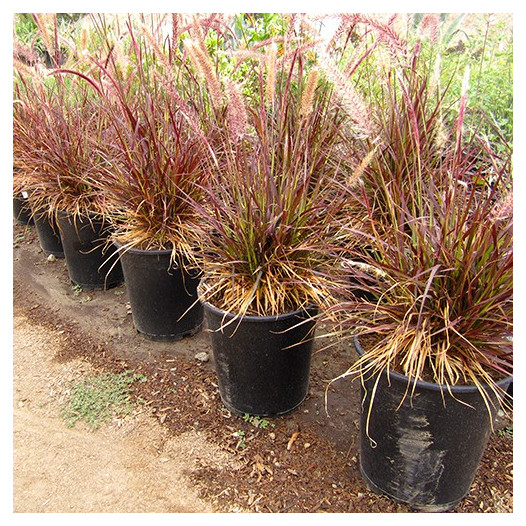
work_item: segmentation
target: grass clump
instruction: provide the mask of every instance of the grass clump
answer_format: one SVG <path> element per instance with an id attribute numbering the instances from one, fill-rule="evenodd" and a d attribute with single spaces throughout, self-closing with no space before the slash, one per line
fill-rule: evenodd
<path id="1" fill-rule="evenodd" d="M 130 370 L 118 374 L 114 373 L 104 373 L 81 380 L 73 383 L 70 396 L 63 407 L 62 415 L 68 427 L 73 427 L 77 421 L 83 420 L 93 429 L 97 429 L 101 423 L 111 416 L 121 415 L 130 413 L 134 405 L 131 399 L 131 386 L 136 381 L 147 381 L 145 376 L 138 374 L 131 374 Z"/>

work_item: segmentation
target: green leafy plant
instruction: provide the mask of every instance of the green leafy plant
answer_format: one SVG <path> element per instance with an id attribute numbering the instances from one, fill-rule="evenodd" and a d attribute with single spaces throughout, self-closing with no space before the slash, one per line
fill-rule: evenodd
<path id="1" fill-rule="evenodd" d="M 462 71 L 469 67 L 471 74 L 469 95 L 471 103 L 466 115 L 465 124 L 485 138 L 498 155 L 509 155 L 509 149 L 513 142 L 513 39 L 511 20 L 512 14 L 470 14 L 464 18 L 455 37 L 442 53 L 442 75 L 445 79 L 456 71 Z M 461 81 L 452 84 L 451 95 L 459 98 L 462 88 Z"/>
<path id="2" fill-rule="evenodd" d="M 240 430 L 233 432 L 232 436 L 238 439 L 235 449 L 244 449 L 247 447 L 246 440 L 246 435 L 244 431 Z"/>
<path id="3" fill-rule="evenodd" d="M 511 440 L 513 439 L 513 427 L 511 426 L 506 426 L 498 431 L 499 436 L 503 436 Z"/>
<path id="4" fill-rule="evenodd" d="M 96 429 L 111 416 L 129 414 L 134 406 L 131 396 L 132 384 L 137 381 L 143 382 L 147 380 L 143 375 L 133 374 L 129 370 L 118 374 L 112 373 L 104 373 L 81 380 L 72 384 L 70 396 L 62 409 L 62 415 L 68 426 L 73 427 L 78 420 L 84 420 L 92 429 Z"/>
<path id="5" fill-rule="evenodd" d="M 290 15 L 279 13 L 240 13 L 233 16 L 233 29 L 239 40 L 243 42 L 248 48 L 257 43 L 274 39 L 284 34 L 290 26 L 290 22 L 287 19 Z"/>
<path id="6" fill-rule="evenodd" d="M 251 415 L 247 413 L 245 413 L 242 417 L 244 421 L 249 423 L 255 427 L 258 428 L 263 429 L 267 428 L 270 424 L 270 421 L 266 419 L 253 415 Z"/>

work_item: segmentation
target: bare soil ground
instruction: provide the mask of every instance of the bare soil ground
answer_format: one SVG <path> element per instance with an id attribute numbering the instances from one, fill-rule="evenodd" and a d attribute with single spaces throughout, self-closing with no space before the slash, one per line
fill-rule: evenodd
<path id="1" fill-rule="evenodd" d="M 328 382 L 346 370 L 355 358 L 353 346 L 340 345 L 325 351 L 317 341 L 308 399 L 294 413 L 273 420 L 263 429 L 225 411 L 219 396 L 207 331 L 175 343 L 152 342 L 135 333 L 125 285 L 106 291 L 76 293 L 71 285 L 64 260 L 48 261 L 40 248 L 34 228 L 13 223 L 13 512 L 199 512 L 327 512 L 331 513 L 408 512 L 412 511 L 370 491 L 359 473 L 359 383 L 348 378 L 333 383 L 328 390 L 327 409 L 324 398 Z M 94 432 L 80 422 L 70 429 L 60 417 L 60 409 L 69 392 L 72 381 L 103 371 L 121 372 L 127 370 L 143 374 L 147 381 L 134 384 L 134 399 L 141 400 L 133 414 L 112 420 Z M 513 444 L 510 435 L 501 431 L 513 427 L 508 417 L 502 417 L 492 436 L 470 493 L 452 513 L 513 512 Z M 207 353 L 209 361 L 196 360 L 198 353 Z"/>

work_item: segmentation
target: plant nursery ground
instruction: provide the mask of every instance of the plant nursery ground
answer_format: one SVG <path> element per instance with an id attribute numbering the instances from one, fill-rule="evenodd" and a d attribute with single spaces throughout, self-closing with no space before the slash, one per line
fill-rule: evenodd
<path id="1" fill-rule="evenodd" d="M 151 342 L 135 332 L 124 285 L 107 291 L 85 292 L 71 286 L 64 260 L 49 261 L 40 248 L 34 228 L 14 223 L 13 232 L 13 512 L 302 512 L 339 513 L 406 512 L 412 511 L 370 491 L 360 476 L 358 423 L 359 383 L 347 377 L 327 385 L 355 360 L 353 346 L 340 344 L 324 351 L 324 339 L 317 340 L 308 398 L 298 410 L 288 416 L 260 421 L 231 415 L 222 405 L 217 388 L 207 330 L 176 343 Z M 94 429 L 81 421 L 68 428 L 61 412 L 75 382 L 106 372 L 120 373 L 128 370 L 146 380 L 133 383 L 134 410 L 126 415 L 115 416 Z M 469 495 L 453 512 L 513 512 L 513 426 L 509 417 L 500 417 Z"/>

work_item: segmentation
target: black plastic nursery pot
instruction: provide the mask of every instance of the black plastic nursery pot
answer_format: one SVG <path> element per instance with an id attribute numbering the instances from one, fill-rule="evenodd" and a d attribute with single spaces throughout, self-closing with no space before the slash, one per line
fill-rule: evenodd
<path id="1" fill-rule="evenodd" d="M 109 223 L 97 215 L 83 216 L 73 215 L 59 210 L 57 220 L 69 276 L 72 282 L 88 290 L 109 289 L 123 283 L 123 277 L 122 268 L 117 256 L 115 247 L 109 241 L 111 230 Z"/>
<path id="2" fill-rule="evenodd" d="M 13 215 L 16 221 L 21 224 L 26 225 L 30 225 L 34 224 L 33 220 L 31 216 L 31 209 L 28 198 L 22 194 L 13 197 Z"/>
<path id="3" fill-rule="evenodd" d="M 206 324 L 211 334 L 211 340 L 221 399 L 226 408 L 236 414 L 246 414 L 271 417 L 289 413 L 298 407 L 308 394 L 310 367 L 314 334 L 317 309 L 311 308 L 277 316 L 245 316 L 240 319 L 204 302 Z"/>
<path id="4" fill-rule="evenodd" d="M 365 379 L 362 386 L 361 439 L 361 472 L 372 490 L 421 511 L 440 512 L 454 508 L 468 493 L 490 436 L 497 405 L 490 404 L 491 416 L 480 392 L 475 386 L 453 386 L 449 388 L 433 383 L 418 381 L 413 393 L 414 382 L 402 374 L 384 372 L 377 376 Z M 513 378 L 509 377 L 498 383 L 505 390 Z M 494 393 L 488 387 L 487 392 L 493 403 L 497 403 Z M 355 339 L 355 345 L 359 354 L 364 354 L 359 342 Z"/>
<path id="5" fill-rule="evenodd" d="M 189 271 L 172 259 L 172 250 L 143 250 L 116 245 L 119 250 L 125 282 L 128 293 L 135 328 L 139 333 L 152 340 L 174 341 L 196 333 L 201 329 L 203 321 L 203 307 L 198 300 L 197 289 L 199 281 L 199 273 Z"/>
<path id="6" fill-rule="evenodd" d="M 64 252 L 58 226 L 54 217 L 49 215 L 47 211 L 36 211 L 33 216 L 37 234 L 41 248 L 47 256 L 52 255 L 58 258 L 64 258 Z"/>

